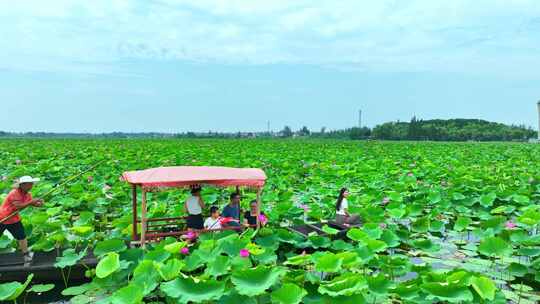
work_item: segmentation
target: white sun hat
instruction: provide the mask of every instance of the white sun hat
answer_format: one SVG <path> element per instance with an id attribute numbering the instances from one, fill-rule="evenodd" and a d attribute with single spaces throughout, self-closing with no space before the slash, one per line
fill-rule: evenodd
<path id="1" fill-rule="evenodd" d="M 26 183 L 35 183 L 40 181 L 40 179 L 38 178 L 34 178 L 30 176 L 23 176 L 16 180 L 15 185 L 18 186 L 21 184 Z"/>

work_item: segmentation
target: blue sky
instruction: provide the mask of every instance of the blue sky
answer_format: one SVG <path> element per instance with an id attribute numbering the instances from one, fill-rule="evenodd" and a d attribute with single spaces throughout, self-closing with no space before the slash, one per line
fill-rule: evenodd
<path id="1" fill-rule="evenodd" d="M 477 118 L 536 127 L 536 103 L 540 98 L 540 0 L 418 0 L 414 1 L 302 0 L 255 1 L 251 0 L 67 1 L 0 1 L 0 106 L 3 111 L 0 130 L 72 132 L 149 131 L 173 132 L 218 130 L 223 131 L 265 131 L 268 120 L 275 131 L 287 125 L 297 129 L 304 125 L 316 130 L 321 128 L 336 129 L 356 125 L 358 108 L 364 111 L 364 123 L 369 126 L 392 120 L 408 120 L 414 115 L 423 118 Z"/>

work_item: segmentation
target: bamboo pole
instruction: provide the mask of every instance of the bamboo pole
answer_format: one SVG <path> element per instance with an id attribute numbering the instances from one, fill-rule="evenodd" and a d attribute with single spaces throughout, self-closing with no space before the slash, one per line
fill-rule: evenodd
<path id="1" fill-rule="evenodd" d="M 139 239 L 137 228 L 138 223 L 137 222 L 137 187 L 136 185 L 132 185 L 132 205 L 133 219 L 132 236 L 132 240 L 135 241 Z"/>
<path id="2" fill-rule="evenodd" d="M 256 197 L 257 203 L 257 215 L 256 220 L 257 228 L 260 228 L 261 226 L 260 220 L 259 219 L 261 211 L 261 198 L 262 188 L 259 188 L 257 191 L 257 199 Z"/>
<path id="3" fill-rule="evenodd" d="M 146 217 L 147 209 L 147 202 L 146 191 L 143 187 L 142 192 L 142 201 L 141 220 L 141 245 L 143 249 L 145 248 L 146 234 L 147 226 L 146 228 L 147 221 Z"/>

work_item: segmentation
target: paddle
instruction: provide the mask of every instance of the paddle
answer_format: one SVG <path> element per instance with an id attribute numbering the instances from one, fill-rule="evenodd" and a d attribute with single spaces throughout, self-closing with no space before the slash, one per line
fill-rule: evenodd
<path id="1" fill-rule="evenodd" d="M 88 169 L 78 173 L 75 175 L 68 178 L 62 182 L 58 184 L 57 184 L 50 190 L 43 195 L 42 194 L 42 199 L 45 199 L 51 195 L 57 190 L 66 185 L 72 181 L 89 172 L 92 171 L 99 165 L 105 161 L 105 159 L 103 159 L 90 167 Z M 5 217 L 1 219 L 0 220 L 0 224 L 4 223 L 7 220 L 11 218 L 17 214 L 21 211 L 29 206 L 30 205 L 27 205 L 17 210 Z"/>

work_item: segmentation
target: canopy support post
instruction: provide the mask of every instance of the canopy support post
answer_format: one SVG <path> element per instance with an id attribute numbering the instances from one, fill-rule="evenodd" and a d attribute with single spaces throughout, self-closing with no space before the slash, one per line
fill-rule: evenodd
<path id="1" fill-rule="evenodd" d="M 145 246 L 146 236 L 147 224 L 147 220 L 146 216 L 147 210 L 147 202 L 146 191 L 143 187 L 142 192 L 142 200 L 141 221 L 141 245 L 144 250 Z"/>
<path id="2" fill-rule="evenodd" d="M 139 239 L 137 228 L 138 223 L 137 222 L 137 186 L 134 184 L 132 184 L 132 205 L 133 219 L 132 236 L 132 240 L 135 241 Z"/>
<path id="3" fill-rule="evenodd" d="M 256 221 L 257 229 L 261 227 L 260 219 L 261 209 L 261 198 L 262 188 L 258 188 L 257 193 L 256 202 L 257 200 L 257 208 Z"/>

